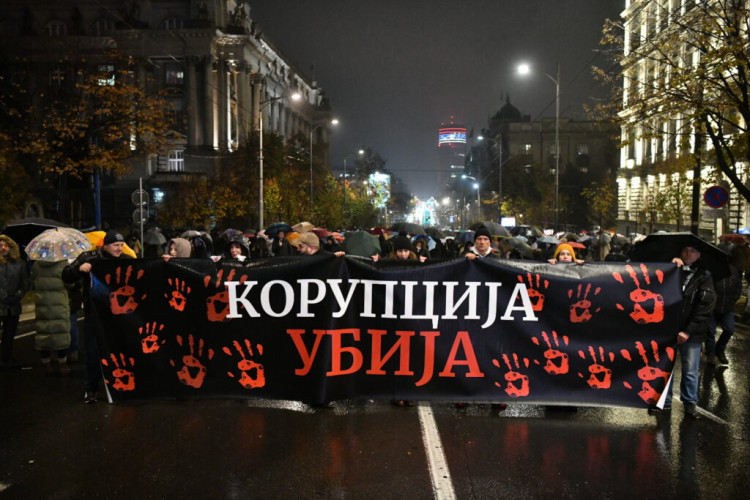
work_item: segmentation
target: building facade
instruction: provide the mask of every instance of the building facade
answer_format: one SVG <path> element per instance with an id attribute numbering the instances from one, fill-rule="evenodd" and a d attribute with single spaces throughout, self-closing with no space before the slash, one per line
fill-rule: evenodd
<path id="1" fill-rule="evenodd" d="M 665 106 L 658 103 L 675 85 L 671 82 L 683 68 L 697 68 L 703 56 L 698 44 L 686 43 L 685 23 L 691 24 L 690 17 L 716 1 L 698 2 L 694 0 L 626 0 L 622 17 L 624 21 L 623 74 L 622 144 L 618 177 L 618 227 L 621 232 L 646 234 L 659 230 L 686 230 L 694 225 L 703 237 L 715 237 L 725 232 L 735 231 L 748 225 L 747 203 L 737 190 L 717 169 L 711 157 L 711 144 L 706 135 L 695 131 L 694 107 L 680 109 L 676 106 Z M 729 195 L 727 204 L 715 209 L 704 202 L 704 192 L 717 186 L 726 189 Z M 734 167 L 740 180 L 747 185 L 748 158 L 739 158 Z M 669 165 L 676 165 L 680 160 L 689 161 L 692 156 L 701 162 L 688 169 L 669 169 Z M 698 204 L 696 222 L 691 216 L 694 202 Z M 691 193 L 694 180 L 698 183 L 697 198 Z M 673 40 L 682 40 L 676 45 Z"/>
<path id="2" fill-rule="evenodd" d="M 22 54 L 28 68 L 33 68 L 35 82 L 48 82 L 49 86 L 72 85 L 75 81 L 74 66 L 65 61 L 83 57 L 93 66 L 103 64 L 105 51 L 114 50 L 133 59 L 135 75 L 142 79 L 148 76 L 168 91 L 168 100 L 174 109 L 177 138 L 163 154 L 134 161 L 132 174 L 124 178 L 112 179 L 102 185 L 102 209 L 104 218 L 116 225 L 124 224 L 122 206 L 130 206 L 130 194 L 141 178 L 156 201 L 174 191 L 174 184 L 196 176 L 213 175 L 229 155 L 243 148 L 258 130 L 262 116 L 264 131 L 277 133 L 288 139 L 298 134 L 309 139 L 310 145 L 329 142 L 331 115 L 330 107 L 322 89 L 293 66 L 256 25 L 246 2 L 235 0 L 75 0 L 40 1 L 5 0 L 0 6 L 0 54 L 6 63 L 3 72 L 13 77 L 15 55 Z M 79 200 L 80 206 L 71 209 L 71 223 L 79 226 L 91 221 L 86 200 Z M 30 202 L 24 215 L 47 215 L 50 204 L 38 199 Z M 291 93 L 298 93 L 302 99 L 292 103 Z"/>

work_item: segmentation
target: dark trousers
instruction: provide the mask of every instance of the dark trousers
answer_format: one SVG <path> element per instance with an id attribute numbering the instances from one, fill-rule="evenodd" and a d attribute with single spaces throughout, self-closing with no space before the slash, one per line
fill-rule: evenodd
<path id="1" fill-rule="evenodd" d="M 705 344 L 705 350 L 707 354 L 724 353 L 727 345 L 734 333 L 735 327 L 735 314 L 733 310 L 726 313 L 722 313 L 714 312 L 708 321 L 709 331 Z M 721 327 L 722 332 L 718 339 L 716 339 L 716 333 L 717 325 Z"/>
<path id="2" fill-rule="evenodd" d="M 0 361 L 4 363 L 10 363 L 13 359 L 13 346 L 15 337 L 18 329 L 20 315 L 8 315 L 4 316 L 0 316 L 0 326 L 2 329 L 2 342 L 0 352 Z"/>
<path id="3" fill-rule="evenodd" d="M 85 372 L 84 389 L 88 392 L 97 392 L 99 387 L 99 383 L 102 377 L 98 347 L 96 339 L 96 319 L 88 311 L 84 321 L 85 362 Z"/>

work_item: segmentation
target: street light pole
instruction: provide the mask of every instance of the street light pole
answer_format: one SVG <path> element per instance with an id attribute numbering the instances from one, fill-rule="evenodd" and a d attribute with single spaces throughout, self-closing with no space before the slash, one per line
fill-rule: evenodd
<path id="1" fill-rule="evenodd" d="M 355 157 L 359 155 L 360 156 L 364 154 L 364 150 L 360 149 L 357 153 L 350 153 L 344 157 L 344 178 L 343 183 L 344 181 L 343 188 L 343 209 L 344 221 L 346 221 L 347 213 L 347 160 L 351 157 Z"/>
<path id="2" fill-rule="evenodd" d="M 258 212 L 259 230 L 264 229 L 264 152 L 263 148 L 264 132 L 264 127 L 263 110 L 272 103 L 283 98 L 285 96 L 276 96 L 268 99 L 260 104 L 258 110 L 259 124 L 258 128 L 259 132 L 259 170 L 258 203 Z M 302 98 L 299 93 L 295 92 L 290 96 L 292 100 L 296 101 Z"/>
<path id="3" fill-rule="evenodd" d="M 309 139 L 309 159 L 310 181 L 309 192 L 310 190 L 309 198 L 310 208 L 309 219 L 312 220 L 313 216 L 314 207 L 313 186 L 314 181 L 313 172 L 313 136 L 315 131 L 323 126 L 323 124 L 310 128 Z M 338 125 L 338 119 L 333 118 L 330 123 L 332 125 Z"/>
<path id="4" fill-rule="evenodd" d="M 560 160 L 559 126 L 560 110 L 560 66 L 559 61 L 556 64 L 556 72 L 555 76 L 545 72 L 544 74 L 554 83 L 556 88 L 555 99 L 555 161 L 555 192 L 554 203 L 553 230 L 557 230 L 559 203 L 559 182 Z M 526 64 L 521 64 L 518 69 L 521 74 L 528 74 L 531 68 Z"/>

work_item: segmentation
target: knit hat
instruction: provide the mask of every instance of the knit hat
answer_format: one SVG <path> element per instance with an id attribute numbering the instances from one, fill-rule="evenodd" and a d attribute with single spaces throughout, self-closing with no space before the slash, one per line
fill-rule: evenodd
<path id="1" fill-rule="evenodd" d="M 305 232 L 301 233 L 297 241 L 299 245 L 303 243 L 311 247 L 318 248 L 320 247 L 320 241 L 318 237 L 315 233 L 311 232 Z"/>
<path id="2" fill-rule="evenodd" d="M 124 237 L 118 232 L 114 230 L 109 230 L 106 234 L 103 241 L 103 245 L 108 245 L 113 243 L 122 242 L 124 243 L 125 241 Z"/>
<path id="3" fill-rule="evenodd" d="M 408 237 L 404 236 L 396 236 L 393 240 L 393 247 L 394 251 L 401 250 L 411 250 L 412 248 L 411 242 Z"/>
<path id="4" fill-rule="evenodd" d="M 563 243 L 558 245 L 554 253 L 553 258 L 557 260 L 559 255 L 560 254 L 562 250 L 568 250 L 571 254 L 574 261 L 576 258 L 575 252 L 572 246 L 566 243 Z"/>
<path id="5" fill-rule="evenodd" d="M 491 240 L 491 235 L 487 228 L 483 226 L 480 226 L 475 232 L 474 236 L 474 240 L 475 242 L 477 238 L 481 236 L 484 236 Z"/>

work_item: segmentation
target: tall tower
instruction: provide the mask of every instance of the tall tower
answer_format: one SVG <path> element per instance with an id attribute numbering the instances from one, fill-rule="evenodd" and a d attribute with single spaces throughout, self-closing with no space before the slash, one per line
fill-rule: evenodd
<path id="1" fill-rule="evenodd" d="M 438 133 L 438 171 L 437 173 L 438 189 L 442 191 L 452 178 L 463 173 L 465 164 L 467 132 L 464 126 L 456 124 L 451 116 L 450 122 L 441 124 Z"/>

